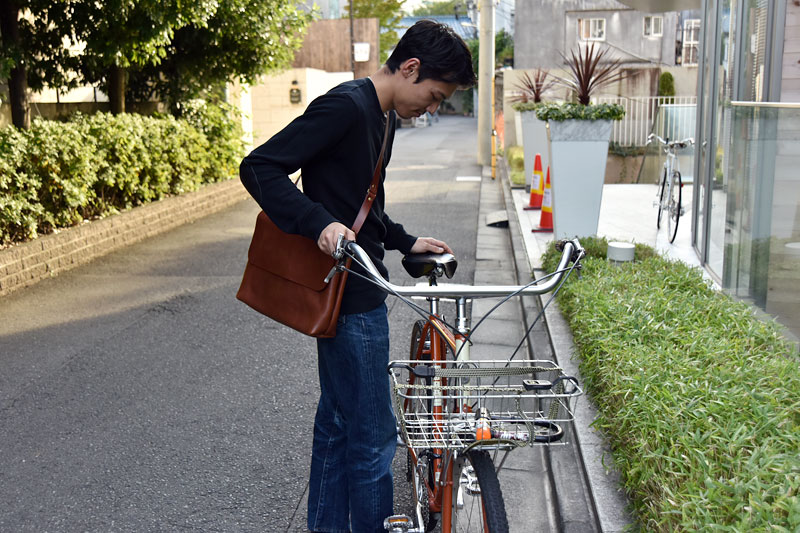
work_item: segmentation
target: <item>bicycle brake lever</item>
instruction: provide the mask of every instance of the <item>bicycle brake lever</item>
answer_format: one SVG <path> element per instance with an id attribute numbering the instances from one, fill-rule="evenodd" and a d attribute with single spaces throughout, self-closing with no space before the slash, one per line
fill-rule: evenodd
<path id="1" fill-rule="evenodd" d="M 338 262 L 343 258 L 344 254 L 344 243 L 345 239 L 343 233 L 339 233 L 338 236 L 336 246 L 334 251 L 332 255 Z"/>

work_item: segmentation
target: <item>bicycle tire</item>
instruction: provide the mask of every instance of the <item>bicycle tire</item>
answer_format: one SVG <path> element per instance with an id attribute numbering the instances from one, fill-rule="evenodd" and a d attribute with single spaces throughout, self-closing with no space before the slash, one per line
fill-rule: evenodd
<path id="1" fill-rule="evenodd" d="M 435 515 L 429 511 L 430 497 L 429 488 L 433 482 L 433 474 L 426 458 L 419 459 L 424 462 L 421 476 L 416 464 L 412 457 L 411 452 L 407 449 L 407 480 L 411 483 L 412 496 L 415 507 L 418 503 L 421 507 L 422 521 L 421 527 L 427 532 L 433 531 L 437 523 Z M 419 350 L 419 345 L 429 339 L 429 333 L 423 338 L 424 328 L 426 324 L 426 320 L 418 320 L 413 324 L 410 347 L 410 361 L 429 362 L 431 355 L 423 350 Z M 429 413 L 432 406 L 428 400 L 425 408 Z M 411 406 L 415 409 L 422 407 L 418 401 Z M 425 378 L 426 384 L 431 385 L 431 378 Z M 409 389 L 408 396 L 414 394 Z M 426 390 L 426 395 L 430 394 Z"/>
<path id="2" fill-rule="evenodd" d="M 664 204 L 664 198 L 667 180 L 667 169 L 665 168 L 661 179 L 661 183 L 658 204 L 657 225 L 657 229 L 660 229 L 661 226 L 662 212 Z"/>
<path id="3" fill-rule="evenodd" d="M 505 507 L 496 470 L 488 451 L 472 450 L 454 460 L 452 470 L 452 492 L 451 531 L 442 533 L 508 533 L 509 529 Z"/>
<path id="4" fill-rule="evenodd" d="M 671 193 L 668 202 L 668 220 L 667 222 L 669 242 L 673 243 L 677 234 L 678 225 L 681 214 L 681 199 L 682 183 L 681 176 L 679 171 L 674 171 L 672 177 Z"/>

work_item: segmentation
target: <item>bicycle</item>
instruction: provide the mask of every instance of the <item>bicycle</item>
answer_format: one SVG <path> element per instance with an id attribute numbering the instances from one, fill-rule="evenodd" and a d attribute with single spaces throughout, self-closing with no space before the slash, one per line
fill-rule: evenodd
<path id="1" fill-rule="evenodd" d="M 659 184 L 658 201 L 653 203 L 658 206 L 657 229 L 661 229 L 662 212 L 666 210 L 668 214 L 667 223 L 667 232 L 670 244 L 674 242 L 680 217 L 683 213 L 681 202 L 682 181 L 680 171 L 678 170 L 677 149 L 683 149 L 695 143 L 693 138 L 688 138 L 681 141 L 670 141 L 652 133 L 648 136 L 647 145 L 655 138 L 663 145 L 666 158 L 664 165 L 664 171 Z"/>
<path id="2" fill-rule="evenodd" d="M 369 280 L 403 301 L 424 317 L 413 325 L 409 360 L 391 361 L 388 368 L 400 434 L 407 450 L 407 479 L 412 485 L 414 516 L 396 515 L 387 518 L 383 526 L 391 533 L 424 533 L 432 531 L 440 521 L 442 533 L 471 532 L 508 533 L 508 521 L 497 475 L 510 451 L 521 446 L 559 444 L 565 434 L 564 426 L 573 420 L 576 401 L 583 392 L 576 378 L 565 375 L 552 360 L 514 360 L 529 333 L 530 328 L 508 360 L 477 360 L 470 357 L 471 337 L 482 321 L 503 303 L 520 294 L 538 295 L 557 291 L 585 254 L 577 240 L 559 242 L 562 254 L 558 267 L 553 273 L 523 286 L 479 286 L 437 283 L 440 277 L 453 278 L 458 262 L 451 254 L 417 254 L 404 256 L 402 264 L 413 278 L 428 278 L 428 285 L 404 286 L 393 285 L 383 278 L 364 251 L 356 243 L 340 239 L 335 255 L 338 268 Z M 471 329 L 467 306 L 472 299 L 490 297 L 503 298 Z M 455 301 L 456 317 L 454 324 L 448 324 L 440 311 L 441 300 Z M 428 300 L 427 310 L 410 300 L 416 297 Z M 348 260 L 362 267 L 361 273 L 346 267 Z M 496 467 L 495 460 L 501 452 L 503 456 Z"/>

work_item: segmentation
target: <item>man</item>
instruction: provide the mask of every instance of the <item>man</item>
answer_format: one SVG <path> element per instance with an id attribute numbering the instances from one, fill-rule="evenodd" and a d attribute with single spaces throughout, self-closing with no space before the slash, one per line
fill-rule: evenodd
<path id="1" fill-rule="evenodd" d="M 393 112 L 405 119 L 435 112 L 442 101 L 460 88 L 471 87 L 475 80 L 470 53 L 463 41 L 449 27 L 430 21 L 419 21 L 407 31 L 384 66 L 371 77 L 343 83 L 311 103 L 305 113 L 244 159 L 239 172 L 246 188 L 276 225 L 288 233 L 300 234 L 315 240 L 322 252 L 333 254 L 339 234 L 351 240 L 356 238 L 351 228 L 364 199 L 379 157 L 386 120 L 391 122 L 381 178 L 391 153 L 395 122 Z M 385 293 L 364 279 L 351 275 L 347 281 L 335 338 L 318 340 L 318 365 L 321 394 L 315 419 L 308 507 L 308 528 L 315 532 L 383 532 L 383 520 L 393 512 L 391 464 L 396 446 L 396 429 L 391 404 L 387 371 L 389 348 Z M 382 262 L 385 249 L 396 249 L 403 253 L 452 252 L 445 242 L 429 237 L 413 237 L 386 215 L 382 178 L 377 197 L 356 239 L 385 277 L 389 274 Z M 301 168 L 304 194 L 293 185 L 287 175 Z"/>

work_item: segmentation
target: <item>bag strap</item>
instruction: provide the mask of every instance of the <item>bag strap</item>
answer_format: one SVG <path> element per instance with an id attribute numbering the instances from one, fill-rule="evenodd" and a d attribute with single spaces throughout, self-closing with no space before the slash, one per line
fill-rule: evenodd
<path id="1" fill-rule="evenodd" d="M 390 122 L 393 118 L 394 112 L 390 111 L 387 115 L 386 119 L 386 123 L 382 145 L 378 160 L 373 174 L 373 178 L 363 203 L 352 227 L 352 231 L 357 234 L 365 221 L 367 216 L 376 197 L 380 180 L 382 165 L 388 138 L 389 126 Z"/>

